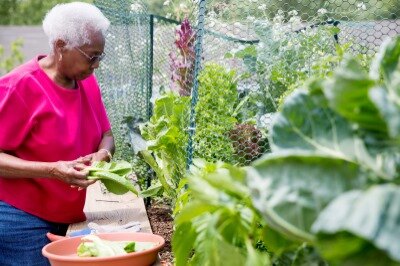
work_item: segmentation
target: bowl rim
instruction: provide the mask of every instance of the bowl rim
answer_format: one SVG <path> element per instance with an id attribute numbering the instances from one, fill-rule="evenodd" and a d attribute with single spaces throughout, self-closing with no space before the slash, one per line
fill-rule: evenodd
<path id="1" fill-rule="evenodd" d="M 65 242 L 71 241 L 71 239 L 80 239 L 85 236 L 81 235 L 82 236 L 69 237 L 46 244 L 42 249 L 42 255 L 46 257 L 50 260 L 60 260 L 68 262 L 73 262 L 77 261 L 82 262 L 89 262 L 104 261 L 117 260 L 134 257 L 151 253 L 157 250 L 157 252 L 163 248 L 165 244 L 165 239 L 161 236 L 157 234 L 140 232 L 114 232 L 110 233 L 99 233 L 94 235 L 101 237 L 101 236 L 116 235 L 149 235 L 158 237 L 161 240 L 158 242 L 153 242 L 157 245 L 147 250 L 140 251 L 119 255 L 103 257 L 74 257 L 54 254 L 46 250 L 50 247 L 55 245 L 59 245 Z M 129 239 L 127 240 L 117 240 L 120 241 L 130 241 Z"/>

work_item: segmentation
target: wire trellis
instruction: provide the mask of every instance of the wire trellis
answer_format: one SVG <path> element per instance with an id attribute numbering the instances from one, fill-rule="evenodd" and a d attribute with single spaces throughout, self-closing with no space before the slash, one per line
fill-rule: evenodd
<path id="1" fill-rule="evenodd" d="M 171 132 L 158 132 L 152 143 L 163 140 L 165 145 L 173 145 L 176 155 L 184 158 L 188 167 L 197 156 L 212 161 L 222 160 L 239 165 L 246 165 L 269 151 L 268 137 L 268 127 L 272 116 L 288 93 L 300 86 L 309 76 L 326 76 L 341 60 L 340 51 L 361 55 L 367 63 L 385 38 L 396 36 L 400 33 L 400 4 L 393 0 L 373 0 L 361 2 L 353 0 L 305 1 L 289 0 L 253 0 L 247 1 L 229 0 L 165 1 L 164 14 L 150 14 L 144 2 L 132 0 L 115 1 L 109 0 L 96 0 L 95 3 L 111 21 L 112 25 L 107 37 L 106 58 L 96 74 L 103 89 L 103 94 L 116 136 L 118 153 L 123 158 L 134 157 L 135 149 L 143 148 L 143 142 L 134 138 L 141 135 L 139 125 L 150 119 L 158 99 L 173 91 L 176 105 L 179 97 L 189 97 L 187 111 L 183 114 L 171 109 L 167 117 L 158 116 L 159 121 L 166 119 L 164 124 L 171 128 L 173 124 L 182 130 L 179 138 L 171 139 Z"/>

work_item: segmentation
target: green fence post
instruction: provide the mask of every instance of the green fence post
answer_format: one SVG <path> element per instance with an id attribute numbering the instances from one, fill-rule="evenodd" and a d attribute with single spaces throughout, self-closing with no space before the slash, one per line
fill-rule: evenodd
<path id="1" fill-rule="evenodd" d="M 198 80 L 197 78 L 201 68 L 202 41 L 204 34 L 204 23 L 206 7 L 206 0 L 200 0 L 199 5 L 198 23 L 197 28 L 198 30 L 196 34 L 195 54 L 196 56 L 195 61 L 194 76 L 194 80 L 193 87 L 191 93 L 191 100 L 190 121 L 188 130 L 189 132 L 189 138 L 187 150 L 187 169 L 192 164 L 193 156 L 193 137 L 195 130 L 196 125 L 195 120 L 195 108 L 197 103 L 198 97 Z"/>

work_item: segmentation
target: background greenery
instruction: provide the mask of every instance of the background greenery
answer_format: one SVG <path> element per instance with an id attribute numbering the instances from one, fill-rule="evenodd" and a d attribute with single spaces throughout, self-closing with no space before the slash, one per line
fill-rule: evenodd
<path id="1" fill-rule="evenodd" d="M 2 0 L 0 7 L 0 25 L 37 25 L 41 24 L 43 18 L 47 11 L 55 5 L 59 3 L 73 2 L 73 0 Z M 94 2 L 91 0 L 79 0 L 85 2 Z"/>
<path id="2" fill-rule="evenodd" d="M 313 16 L 321 6 L 332 12 L 334 16 L 341 15 L 353 20 L 390 19 L 398 19 L 400 16 L 400 1 L 394 0 L 379 0 L 359 1 L 356 3 L 362 3 L 370 11 L 368 16 L 360 15 L 356 13 L 350 14 L 348 13 L 350 6 L 354 6 L 355 1 L 350 2 L 341 0 L 328 1 L 318 0 L 306 0 L 302 1 L 292 0 L 288 1 L 274 0 L 267 1 L 257 0 L 248 1 L 228 0 L 212 0 L 207 3 L 209 12 L 215 13 L 229 21 L 240 20 L 244 19 L 248 16 L 264 15 L 258 7 L 268 1 L 268 15 L 272 18 L 279 9 L 285 11 L 296 10 L 301 11 L 304 20 L 308 16 Z M 0 25 L 40 25 L 43 17 L 50 8 L 59 3 L 71 2 L 75 0 L 1 0 L 0 11 Z M 150 13 L 161 15 L 177 19 L 182 19 L 182 14 L 190 11 L 197 1 L 179 0 L 150 0 L 146 1 L 132 0 L 132 3 L 143 2 L 147 6 Z M 80 1 L 92 3 L 94 0 L 80 0 Z M 228 6 L 237 8 L 223 8 Z M 237 13 L 233 10 L 241 10 Z"/>

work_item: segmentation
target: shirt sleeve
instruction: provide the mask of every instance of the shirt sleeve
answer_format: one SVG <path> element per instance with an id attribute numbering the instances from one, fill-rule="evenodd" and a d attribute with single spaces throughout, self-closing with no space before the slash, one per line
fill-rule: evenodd
<path id="1" fill-rule="evenodd" d="M 0 83 L 0 149 L 7 151 L 12 151 L 16 149 L 21 145 L 28 134 L 29 134 L 32 124 L 31 114 L 30 113 L 23 98 L 18 94 L 18 90 L 14 87 L 10 87 L 4 86 Z"/>

